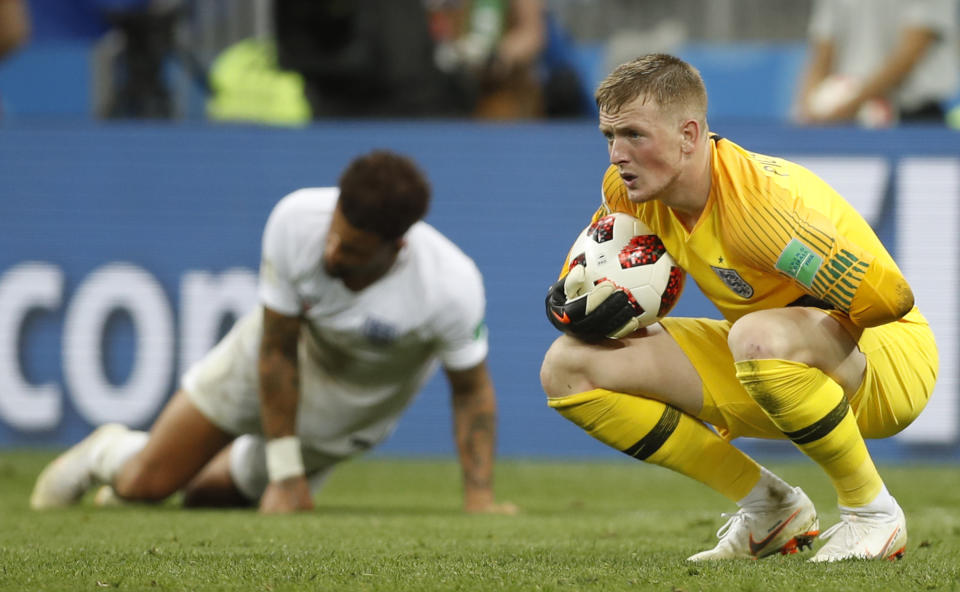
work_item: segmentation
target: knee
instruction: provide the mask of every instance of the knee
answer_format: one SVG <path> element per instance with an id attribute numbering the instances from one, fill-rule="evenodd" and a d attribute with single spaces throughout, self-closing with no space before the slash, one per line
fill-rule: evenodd
<path id="1" fill-rule="evenodd" d="M 584 370 L 583 356 L 578 354 L 573 338 L 561 335 L 551 346 L 545 355 L 540 371 L 541 386 L 548 397 L 561 397 L 590 389 Z"/>
<path id="2" fill-rule="evenodd" d="M 114 480 L 113 487 L 117 495 L 127 500 L 144 501 L 160 501 L 175 493 L 179 487 L 179 483 L 173 483 L 161 466 L 153 466 L 153 463 L 145 462 L 135 457 L 123 466 L 123 468 Z"/>
<path id="3" fill-rule="evenodd" d="M 732 324 L 727 340 L 731 353 L 736 361 L 760 359 L 777 359 L 796 360 L 798 353 L 795 340 L 790 340 L 790 329 L 784 325 L 783 320 L 775 315 L 765 314 L 769 311 L 758 311 L 746 315 Z"/>

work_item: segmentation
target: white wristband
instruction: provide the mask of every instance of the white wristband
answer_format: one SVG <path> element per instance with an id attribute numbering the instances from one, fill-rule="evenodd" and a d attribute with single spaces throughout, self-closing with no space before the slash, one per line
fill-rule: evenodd
<path id="1" fill-rule="evenodd" d="M 269 440 L 266 444 L 266 464 L 269 481 L 274 482 L 280 481 L 297 476 L 301 476 L 305 474 L 300 445 L 300 439 L 296 436 L 288 436 Z"/>

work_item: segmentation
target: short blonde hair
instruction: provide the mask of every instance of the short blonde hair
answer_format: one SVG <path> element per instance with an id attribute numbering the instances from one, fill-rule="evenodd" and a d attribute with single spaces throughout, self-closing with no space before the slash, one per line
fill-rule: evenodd
<path id="1" fill-rule="evenodd" d="M 707 107 L 707 93 L 699 71 L 688 63 L 674 56 L 665 54 L 647 54 L 617 67 L 601 82 L 594 96 L 598 109 L 611 113 L 616 113 L 627 104 L 641 96 L 653 99 L 660 107 L 668 109 L 684 117 L 691 117 L 705 123 Z"/>

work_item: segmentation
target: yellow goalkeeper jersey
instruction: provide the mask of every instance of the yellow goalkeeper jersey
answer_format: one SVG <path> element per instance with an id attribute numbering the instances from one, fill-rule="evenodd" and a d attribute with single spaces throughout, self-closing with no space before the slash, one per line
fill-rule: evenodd
<path id="1" fill-rule="evenodd" d="M 841 313 L 838 320 L 868 327 L 870 318 L 880 318 L 912 297 L 899 269 L 865 219 L 830 186 L 806 168 L 782 159 L 753 153 L 724 138 L 710 136 L 712 179 L 707 205 L 695 226 L 688 231 L 669 207 L 656 200 L 642 204 L 631 203 L 615 165 L 608 168 L 603 179 L 603 203 L 592 220 L 614 212 L 630 213 L 645 222 L 662 240 L 670 254 L 717 307 L 725 319 L 733 321 L 750 312 L 800 303 L 805 296 L 826 302 Z M 915 307 L 904 319 L 924 322 Z"/>

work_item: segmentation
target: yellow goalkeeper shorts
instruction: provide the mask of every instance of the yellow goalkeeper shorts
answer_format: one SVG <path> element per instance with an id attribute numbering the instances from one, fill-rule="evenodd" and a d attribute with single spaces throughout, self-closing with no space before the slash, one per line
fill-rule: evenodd
<path id="1" fill-rule="evenodd" d="M 934 387 L 938 366 L 938 355 L 932 331 L 924 318 L 916 309 L 899 321 L 864 330 L 858 345 L 867 358 L 864 381 L 849 402 L 864 438 L 885 438 L 900 432 L 918 416 L 925 406 Z M 740 436 L 783 440 L 783 435 L 745 391 L 736 377 L 734 361 L 727 342 L 731 323 L 727 321 L 697 318 L 668 317 L 661 320 L 661 324 L 685 352 L 702 380 L 704 405 L 698 417 L 716 427 L 721 436 L 729 440 Z"/>

